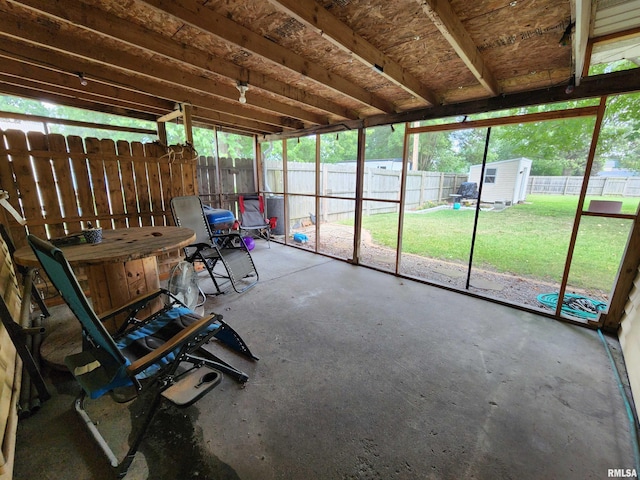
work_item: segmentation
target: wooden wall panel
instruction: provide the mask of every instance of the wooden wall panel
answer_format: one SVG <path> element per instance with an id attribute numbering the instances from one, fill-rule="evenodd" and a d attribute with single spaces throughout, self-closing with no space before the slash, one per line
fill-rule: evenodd
<path id="1" fill-rule="evenodd" d="M 636 410 L 640 396 L 640 270 L 637 271 L 635 280 L 627 301 L 618 334 L 625 361 L 628 376 L 632 392 L 636 405 Z"/>
<path id="2" fill-rule="evenodd" d="M 17 408 L 21 379 L 21 361 L 17 355 L 16 350 L 3 324 L 0 324 L 0 439 L 1 443 L 0 454 L 0 478 L 9 480 L 12 476 L 14 454 L 18 416 Z M 13 318 L 17 320 L 20 316 L 21 302 L 21 291 L 7 246 L 0 237 L 0 292 Z"/>

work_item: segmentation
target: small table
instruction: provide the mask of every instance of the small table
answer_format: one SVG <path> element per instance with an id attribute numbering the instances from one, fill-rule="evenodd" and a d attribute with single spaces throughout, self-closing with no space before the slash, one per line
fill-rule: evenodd
<path id="1" fill-rule="evenodd" d="M 451 197 L 452 205 L 453 207 L 457 202 L 459 205 L 460 200 L 462 196 L 461 194 L 450 194 L 449 196 Z"/>
<path id="2" fill-rule="evenodd" d="M 103 231 L 103 242 L 92 244 L 85 243 L 60 247 L 70 265 L 85 267 L 87 276 L 93 308 L 98 315 L 123 305 L 135 297 L 159 288 L 160 285 L 156 257 L 160 254 L 178 249 L 191 244 L 196 238 L 195 232 L 187 228 L 167 226 L 139 227 Z M 14 258 L 17 263 L 27 266 L 39 266 L 39 262 L 30 247 L 26 246 L 17 250 L 14 254 Z M 107 329 L 113 332 L 118 326 L 114 320 L 106 325 Z"/>

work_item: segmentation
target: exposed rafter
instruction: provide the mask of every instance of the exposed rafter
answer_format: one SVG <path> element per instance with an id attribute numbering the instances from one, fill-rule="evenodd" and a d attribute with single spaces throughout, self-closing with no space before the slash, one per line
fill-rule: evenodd
<path id="1" fill-rule="evenodd" d="M 79 25 L 89 30 L 125 43 L 180 62 L 186 65 L 195 66 L 204 70 L 231 79 L 233 84 L 237 81 L 244 81 L 256 87 L 326 111 L 338 118 L 358 118 L 355 114 L 323 98 L 296 88 L 257 72 L 251 71 L 221 59 L 214 59 L 206 52 L 189 45 L 185 45 L 148 29 L 86 4 L 69 0 L 62 0 L 55 2 L 47 0 L 9 0 L 15 3 L 28 7 L 38 12 L 73 25 Z"/>
<path id="2" fill-rule="evenodd" d="M 237 23 L 192 0 L 144 0 L 144 2 L 185 22 L 205 32 L 209 33 L 249 51 L 253 52 L 270 61 L 287 68 L 294 72 L 308 77 L 341 94 L 349 96 L 365 105 L 372 106 L 383 112 L 390 113 L 395 111 L 394 105 L 345 79 L 328 71 L 283 47 L 259 35 Z"/>
<path id="3" fill-rule="evenodd" d="M 28 25 L 20 22 L 11 10 L 0 10 L 0 29 L 2 35 L 19 40 L 25 40 L 41 48 L 73 54 L 82 59 L 98 63 L 111 69 L 115 67 L 124 72 L 142 75 L 150 79 L 160 79 L 171 84 L 196 90 L 231 100 L 237 100 L 237 91 L 235 87 L 222 83 L 214 78 L 209 78 L 184 71 L 178 71 L 167 63 L 150 57 L 142 65 L 140 58 L 129 52 L 124 51 L 105 45 L 100 45 L 88 42 L 78 42 L 77 38 L 51 24 L 43 25 Z M 273 101 L 266 101 L 259 97 L 252 102 L 252 106 L 259 107 L 303 120 L 315 124 L 325 123 L 324 118 L 311 114 L 307 111 Z M 242 114 L 250 117 L 252 112 L 246 109 L 242 109 Z"/>
<path id="4" fill-rule="evenodd" d="M 424 11 L 445 38 L 454 49 L 460 58 L 486 90 L 493 95 L 498 95 L 500 91 L 498 83 L 491 72 L 485 64 L 484 60 L 477 47 L 462 23 L 449 4 L 448 0 L 416 0 L 422 7 Z"/>
<path id="5" fill-rule="evenodd" d="M 84 76 L 88 81 L 87 87 L 82 88 L 77 84 L 78 88 L 75 92 L 76 98 L 82 98 L 106 86 L 118 85 L 124 90 L 137 97 L 138 101 L 145 105 L 147 94 L 159 98 L 168 99 L 166 110 L 157 114 L 158 116 L 170 111 L 175 103 L 184 101 L 197 102 L 207 114 L 201 115 L 202 120 L 208 117 L 214 120 L 227 118 L 225 124 L 232 124 L 236 122 L 241 126 L 245 120 L 239 115 L 243 109 L 234 103 L 228 105 L 224 108 L 227 113 L 220 113 L 222 100 L 210 95 L 167 84 L 157 80 L 127 75 L 119 71 L 106 69 L 101 65 L 58 52 L 53 52 L 40 49 L 33 45 L 25 45 L 13 40 L 5 39 L 0 45 L 0 56 L 30 65 L 66 74 L 70 72 L 83 72 Z M 273 130 L 267 125 L 288 125 L 291 129 L 301 128 L 302 124 L 262 112 L 255 112 L 253 117 L 250 121 L 254 127 L 261 123 L 269 130 Z M 144 83 L 146 93 L 139 92 L 140 83 Z M 142 111 L 148 111 L 146 107 L 137 107 Z M 33 99 L 36 92 L 27 96 Z M 41 91 L 48 91 L 42 87 Z M 260 131 L 259 127 L 253 129 Z"/>
<path id="6" fill-rule="evenodd" d="M 354 125 L 386 124 L 439 113 L 442 106 L 469 108 L 475 102 L 534 91 L 539 98 L 548 89 L 581 81 L 580 66 L 588 67 L 592 44 L 598 56 L 609 47 L 590 38 L 589 15 L 597 21 L 598 13 L 589 12 L 590 0 L 500 0 L 469 2 L 455 0 L 253 0 L 249 2 L 210 0 L 0 0 L 0 93 L 15 94 L 139 118 L 160 117 L 171 111 L 176 103 L 191 103 L 193 124 L 263 135 L 297 136 L 310 132 L 336 131 Z M 628 4 L 616 2 L 615 8 L 602 8 L 601 32 L 634 32 L 640 25 Z M 569 48 L 559 48 L 559 42 L 571 17 L 574 31 Z M 248 83 L 247 103 L 239 102 L 238 82 Z M 80 72 L 89 83 L 83 86 L 77 77 Z"/>
<path id="7" fill-rule="evenodd" d="M 436 96 L 412 74 L 365 39 L 313 0 L 269 0 L 271 4 L 284 11 L 302 23 L 315 30 L 326 39 L 345 51 L 350 53 L 362 62 L 380 72 L 380 74 L 406 91 L 432 105 L 437 103 Z"/>

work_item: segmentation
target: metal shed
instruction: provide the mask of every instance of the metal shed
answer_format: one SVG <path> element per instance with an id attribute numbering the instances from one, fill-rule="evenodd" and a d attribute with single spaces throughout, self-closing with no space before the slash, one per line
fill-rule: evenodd
<path id="1" fill-rule="evenodd" d="M 487 163 L 485 167 L 484 180 L 482 191 L 481 201 L 490 202 L 503 202 L 507 205 L 511 205 L 526 200 L 526 188 L 531 169 L 532 160 L 522 157 L 518 158 Z M 482 164 L 470 166 L 469 177 L 469 182 L 475 182 L 480 186 Z"/>

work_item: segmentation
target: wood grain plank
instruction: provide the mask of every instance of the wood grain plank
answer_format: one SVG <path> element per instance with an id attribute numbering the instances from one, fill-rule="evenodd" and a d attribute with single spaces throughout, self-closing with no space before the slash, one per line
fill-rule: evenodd
<path id="1" fill-rule="evenodd" d="M 103 312 L 110 310 L 112 303 L 110 295 L 111 280 L 104 268 L 109 264 L 96 264 L 85 267 L 87 275 L 91 300 L 94 311 L 99 315 Z M 108 331 L 113 332 L 118 328 L 113 318 L 105 322 L 105 327 Z M 118 288 L 124 282 L 115 282 L 114 288 Z"/>
<path id="2" fill-rule="evenodd" d="M 134 170 L 135 174 L 136 190 L 138 198 L 138 210 L 141 226 L 148 226 L 152 225 L 149 186 L 147 175 L 146 158 L 144 161 L 135 159 L 134 162 Z M 134 157 L 144 157 L 144 146 L 139 142 L 132 142 L 131 147 L 132 153 Z"/>
<path id="3" fill-rule="evenodd" d="M 57 181 L 58 190 L 60 195 L 59 200 L 60 201 L 61 213 L 66 226 L 65 231 L 72 233 L 82 231 L 82 225 L 78 220 L 66 221 L 69 217 L 74 218 L 81 217 L 80 213 L 73 180 L 68 152 L 67 144 L 64 136 L 57 134 L 48 134 L 48 141 L 49 149 L 52 153 L 52 159 L 53 167 Z M 57 156 L 61 153 L 67 154 L 64 156 Z"/>
<path id="4" fill-rule="evenodd" d="M 60 206 L 60 200 L 57 195 L 56 184 L 53 173 L 52 162 L 51 157 L 45 157 L 33 158 L 33 165 L 40 194 L 41 208 L 43 215 L 47 222 L 47 227 L 50 237 L 57 237 L 65 235 Z M 49 151 L 48 138 L 45 134 L 38 132 L 28 132 L 27 137 L 30 149 Z"/>
<path id="5" fill-rule="evenodd" d="M 71 158 L 71 164 L 76 186 L 76 193 L 80 209 L 79 210 L 80 217 L 83 217 L 88 220 L 95 220 L 96 215 L 93 192 L 90 180 L 88 162 L 83 141 L 81 137 L 77 136 L 68 136 L 67 141 L 69 154 Z"/>
<path id="6" fill-rule="evenodd" d="M 94 196 L 95 207 L 96 215 L 101 216 L 110 216 L 110 211 L 105 173 L 104 168 L 104 163 L 100 156 L 91 156 L 88 161 L 89 170 L 91 185 Z M 87 154 L 93 155 L 101 153 L 100 141 L 96 138 L 86 138 L 85 141 Z M 98 224 L 105 229 L 112 228 L 111 222 L 102 221 Z"/>
<path id="7" fill-rule="evenodd" d="M 147 166 L 151 204 L 151 208 L 153 213 L 153 221 L 154 225 L 164 225 L 165 221 L 162 190 L 162 182 L 165 180 L 161 177 L 159 159 L 163 154 L 162 149 L 156 144 L 145 144 L 145 154 L 148 159 Z"/>
<path id="8" fill-rule="evenodd" d="M 23 207 L 23 214 L 27 220 L 44 220 L 38 198 L 38 191 L 28 152 L 27 139 L 23 132 L 15 130 L 6 130 L 5 137 L 9 149 L 16 151 L 11 156 L 19 196 L 22 201 Z M 43 223 L 32 226 L 28 224 L 29 232 L 42 238 L 47 238 L 47 233 Z"/>
<path id="9" fill-rule="evenodd" d="M 175 225 L 170 209 L 170 201 L 172 197 L 172 176 L 171 169 L 168 158 L 159 156 L 159 165 L 162 181 L 162 191 L 165 211 L 166 225 Z"/>
<path id="10" fill-rule="evenodd" d="M 100 151 L 103 156 L 103 161 L 107 186 L 109 195 L 109 200 L 110 210 L 112 215 L 124 215 L 125 213 L 122 184 L 120 176 L 119 163 L 119 158 L 117 154 L 114 141 L 110 139 L 102 139 L 100 142 Z M 114 218 L 115 228 L 126 228 L 127 224 L 125 217 Z"/>
<path id="11" fill-rule="evenodd" d="M 19 203 L 19 195 L 16 182 L 14 181 L 13 170 L 13 165 L 6 147 L 5 136 L 5 132 L 0 129 L 0 189 L 5 190 L 9 196 L 8 201 L 16 211 L 23 215 L 22 208 Z M 16 246 L 22 246 L 26 244 L 25 228 L 17 222 L 8 212 L 4 211 L 2 216 L 4 224 L 8 227 L 10 234 Z"/>
<path id="12" fill-rule="evenodd" d="M 126 141 L 118 141 L 116 144 L 117 152 L 120 159 L 120 166 L 122 186 L 124 198 L 124 205 L 127 215 L 127 222 L 129 226 L 140 226 L 137 211 L 137 201 L 133 162 L 129 143 Z"/>

